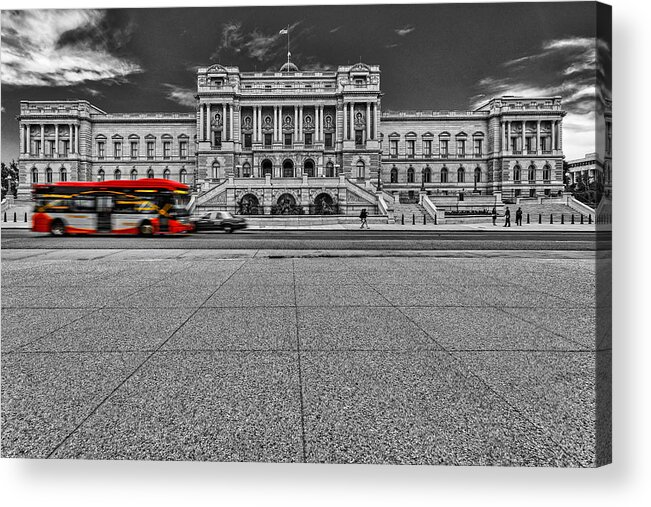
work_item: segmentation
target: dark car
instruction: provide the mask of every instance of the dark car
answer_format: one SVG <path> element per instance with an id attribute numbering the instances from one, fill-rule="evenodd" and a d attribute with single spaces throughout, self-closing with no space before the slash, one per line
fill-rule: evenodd
<path id="1" fill-rule="evenodd" d="M 194 230 L 197 232 L 221 230 L 225 232 L 230 233 L 238 229 L 244 229 L 248 226 L 246 219 L 234 216 L 228 212 L 222 211 L 212 211 L 200 216 L 192 218 L 192 222 L 194 225 Z"/>

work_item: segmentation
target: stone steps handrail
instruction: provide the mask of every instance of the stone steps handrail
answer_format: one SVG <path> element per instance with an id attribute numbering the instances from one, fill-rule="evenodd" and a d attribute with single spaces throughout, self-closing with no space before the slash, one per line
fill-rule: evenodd
<path id="1" fill-rule="evenodd" d="M 583 214 L 588 215 L 595 215 L 595 209 L 580 201 L 576 199 L 572 196 L 570 196 L 567 201 L 567 205 L 576 211 Z"/>
<path id="2" fill-rule="evenodd" d="M 218 185 L 198 195 L 196 201 L 196 206 L 200 206 L 213 199 L 221 194 L 227 190 L 228 180 L 224 180 Z"/>
<path id="3" fill-rule="evenodd" d="M 420 204 L 425 211 L 429 214 L 431 218 L 437 217 L 437 209 L 435 205 L 429 198 L 426 194 L 420 194 Z"/>
<path id="4" fill-rule="evenodd" d="M 347 190 L 351 191 L 352 193 L 365 200 L 370 204 L 376 204 L 376 198 L 375 194 L 359 186 L 348 179 L 345 179 L 345 183 Z"/>

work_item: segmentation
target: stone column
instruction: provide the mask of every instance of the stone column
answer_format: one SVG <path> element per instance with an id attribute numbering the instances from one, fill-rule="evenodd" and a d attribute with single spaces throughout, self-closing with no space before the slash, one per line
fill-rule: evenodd
<path id="1" fill-rule="evenodd" d="M 54 146 L 53 157 L 55 153 L 58 158 L 59 148 L 59 123 L 55 124 L 55 144 Z"/>
<path id="2" fill-rule="evenodd" d="M 273 109 L 273 142 L 277 142 L 277 138 L 278 116 L 278 106 L 274 106 Z"/>
<path id="3" fill-rule="evenodd" d="M 343 111 L 343 140 L 347 140 L 347 134 L 348 130 L 347 126 L 348 112 L 348 105 L 344 101 L 342 113 Z"/>
<path id="4" fill-rule="evenodd" d="M 41 158 L 43 156 L 45 152 L 44 147 L 44 124 L 41 124 L 41 135 L 40 150 L 40 154 Z"/>
<path id="5" fill-rule="evenodd" d="M 526 121 L 523 120 L 522 122 L 521 144 L 522 142 L 521 151 L 524 155 L 525 151 L 526 143 Z"/>
<path id="6" fill-rule="evenodd" d="M 30 154 L 31 154 L 31 126 L 30 124 L 26 124 L 26 149 L 25 153 Z"/>
<path id="7" fill-rule="evenodd" d="M 506 151 L 509 152 L 511 151 L 511 122 L 507 120 L 506 125 Z"/>
<path id="8" fill-rule="evenodd" d="M 505 152 L 504 143 L 506 136 L 506 122 L 501 121 L 500 125 L 501 139 L 500 151 Z"/>
<path id="9" fill-rule="evenodd" d="M 200 142 L 204 140 L 204 133 L 205 129 L 204 120 L 204 105 L 200 103 L 199 112 L 199 134 L 198 138 Z"/>
<path id="10" fill-rule="evenodd" d="M 303 117 L 304 108 L 302 104 L 300 107 L 299 105 L 299 136 L 300 142 L 303 142 L 304 138 L 303 133 L 304 132 L 303 127 L 304 115 Z"/>
<path id="11" fill-rule="evenodd" d="M 536 134 L 536 153 L 539 154 L 541 153 L 540 144 L 540 135 L 541 121 L 539 120 L 537 121 Z"/>
<path id="12" fill-rule="evenodd" d="M 372 126 L 370 113 L 371 114 L 370 102 L 366 102 L 366 133 L 365 137 L 367 141 L 371 139 L 371 126 Z"/>
<path id="13" fill-rule="evenodd" d="M 557 149 L 561 152 L 563 148 L 562 144 L 563 142 L 562 127 L 562 122 L 558 120 L 557 125 L 558 130 L 557 139 L 558 145 Z"/>
<path id="14" fill-rule="evenodd" d="M 229 140 L 232 141 L 234 140 L 234 108 L 232 104 L 228 104 L 229 120 Z"/>
<path id="15" fill-rule="evenodd" d="M 252 108 L 253 130 L 253 142 L 257 142 L 257 106 L 253 106 Z"/>
<path id="16" fill-rule="evenodd" d="M 556 124 L 555 120 L 550 122 L 551 130 L 551 134 L 552 138 L 551 142 L 551 146 L 552 154 L 556 147 L 556 135 L 555 137 L 556 131 L 555 133 L 556 128 Z"/>
<path id="17" fill-rule="evenodd" d="M 212 116 L 211 105 L 209 102 L 207 105 L 206 103 L 206 121 L 207 119 L 206 126 L 206 140 L 210 141 L 210 145 L 212 146 L 212 128 L 211 130 L 212 121 L 211 114 Z"/>
<path id="18" fill-rule="evenodd" d="M 222 102 L 222 125 L 223 141 L 229 140 L 227 138 L 228 131 L 227 128 L 227 125 L 226 104 Z"/>
<path id="19" fill-rule="evenodd" d="M 75 131 L 76 153 L 80 153 L 80 140 L 79 131 L 80 127 L 81 126 L 77 125 Z"/>
<path id="20" fill-rule="evenodd" d="M 349 135 L 349 139 L 353 140 L 354 138 L 354 104 L 352 101 L 350 104 L 350 116 L 349 120 L 350 122 Z"/>

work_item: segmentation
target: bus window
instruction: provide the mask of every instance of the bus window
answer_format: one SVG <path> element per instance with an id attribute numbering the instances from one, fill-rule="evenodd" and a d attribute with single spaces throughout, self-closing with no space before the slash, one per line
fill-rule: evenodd
<path id="1" fill-rule="evenodd" d="M 94 197 L 82 196 L 78 196 L 73 199 L 72 204 L 76 211 L 84 212 L 95 211 L 95 201 Z"/>

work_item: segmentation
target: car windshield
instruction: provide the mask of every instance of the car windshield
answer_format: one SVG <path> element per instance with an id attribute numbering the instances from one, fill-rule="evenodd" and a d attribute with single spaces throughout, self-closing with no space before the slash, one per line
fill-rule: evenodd
<path id="1" fill-rule="evenodd" d="M 224 219 L 229 219 L 233 218 L 233 215 L 228 212 L 221 212 L 220 215 L 221 218 Z"/>

